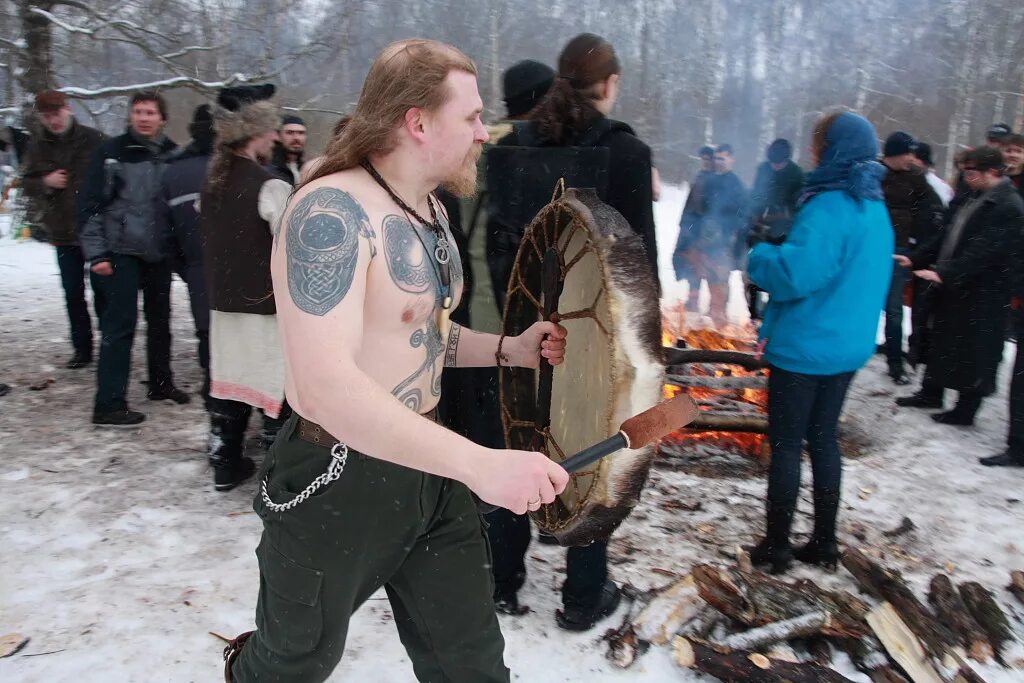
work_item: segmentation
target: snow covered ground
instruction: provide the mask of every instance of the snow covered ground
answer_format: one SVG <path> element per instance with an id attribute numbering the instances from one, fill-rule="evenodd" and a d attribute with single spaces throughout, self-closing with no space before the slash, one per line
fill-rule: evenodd
<path id="1" fill-rule="evenodd" d="M 206 421 L 198 401 L 184 407 L 144 400 L 144 338 L 137 339 L 130 402 L 150 417 L 139 431 L 97 431 L 89 422 L 95 368 L 73 371 L 62 368 L 70 351 L 60 285 L 52 249 L 37 243 L 17 243 L 0 238 L 0 380 L 14 387 L 0 402 L 0 633 L 18 632 L 32 639 L 18 655 L 0 660 L 0 682 L 219 681 L 221 644 L 209 631 L 231 636 L 251 628 L 258 581 L 254 552 L 261 526 L 250 508 L 255 482 L 225 494 L 213 492 L 204 455 Z M 887 563 L 900 567 L 921 592 L 936 571 L 952 571 L 955 580 L 975 579 L 994 589 L 1004 605 L 1015 605 L 1003 587 L 1012 568 L 1024 568 L 1024 471 L 982 468 L 975 458 L 1000 450 L 1005 438 L 1006 390 L 987 401 L 975 429 L 936 426 L 924 412 L 896 409 L 883 362 L 877 357 L 857 378 L 846 409 L 845 429 L 859 438 L 862 454 L 847 461 L 840 540 L 854 543 L 853 531 L 884 551 Z M 669 581 L 655 569 L 684 573 L 695 563 L 722 560 L 722 553 L 760 533 L 764 479 L 739 476 L 709 478 L 656 469 L 643 501 L 612 542 L 613 578 L 645 588 Z M 534 611 L 520 618 L 502 617 L 507 661 L 519 682 L 552 683 L 586 680 L 590 683 L 711 680 L 674 668 L 665 649 L 653 649 L 628 671 L 615 670 L 604 658 L 603 630 L 619 624 L 623 610 L 590 633 L 574 635 L 560 631 L 552 620 L 564 568 L 564 552 L 548 546 L 531 547 L 530 576 L 521 598 Z M 381 592 L 354 617 L 345 657 L 331 681 L 412 682 L 411 668 L 393 628 L 388 603 Z M 174 367 L 180 385 L 194 393 L 200 384 L 185 288 L 174 283 Z M 666 258 L 674 242 L 683 192 L 669 187 L 656 209 Z M 800 567 L 794 575 L 852 589 L 850 577 Z M 1024 680 L 1024 675 L 993 668 L 983 672 L 990 683 Z M 894 540 L 883 536 L 907 515 L 917 530 Z M 809 493 L 797 521 L 798 535 L 809 531 Z M 664 507 L 667 500 L 702 504 L 695 513 Z M 43 391 L 30 391 L 29 385 L 51 377 L 55 382 Z M 742 317 L 742 300 L 736 296 L 729 310 Z M 1011 354 L 999 385 L 1005 388 Z"/>

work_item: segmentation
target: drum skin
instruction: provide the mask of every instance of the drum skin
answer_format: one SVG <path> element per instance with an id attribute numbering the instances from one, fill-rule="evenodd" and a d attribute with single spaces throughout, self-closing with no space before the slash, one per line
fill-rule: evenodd
<path id="1" fill-rule="evenodd" d="M 508 448 L 542 451 L 556 463 L 616 433 L 624 420 L 660 402 L 665 371 L 660 329 L 659 292 L 641 241 L 621 215 L 600 201 L 593 190 L 571 189 L 561 192 L 537 214 L 523 236 L 509 285 L 502 325 L 503 337 L 516 336 L 543 317 L 542 258 L 553 245 L 561 255 L 562 285 L 557 308 L 559 319 L 568 332 L 565 362 L 554 368 L 549 429 L 536 428 L 538 370 L 503 367 L 500 372 L 501 411 Z M 656 445 L 618 452 L 572 475 L 569 485 L 556 501 L 531 514 L 537 525 L 564 545 L 584 545 L 608 538 L 636 505 L 648 476 Z"/>

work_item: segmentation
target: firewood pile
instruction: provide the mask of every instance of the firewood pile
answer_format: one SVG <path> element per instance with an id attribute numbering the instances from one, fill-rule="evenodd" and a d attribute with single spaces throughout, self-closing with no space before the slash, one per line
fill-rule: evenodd
<path id="1" fill-rule="evenodd" d="M 971 580 L 955 585 L 948 575 L 938 574 L 932 579 L 927 596 L 918 597 L 897 570 L 884 567 L 857 548 L 849 548 L 841 560 L 865 598 L 844 591 L 823 589 L 810 580 L 785 581 L 753 570 L 742 550 L 736 566 L 697 565 L 689 574 L 664 587 L 642 592 L 628 586 L 623 591 L 632 602 L 621 627 L 606 632 L 607 658 L 620 668 L 630 668 L 651 645 L 671 647 L 672 657 L 678 666 L 713 676 L 724 683 L 831 683 L 851 680 L 832 667 L 834 653 L 845 652 L 855 667 L 876 683 L 977 683 L 985 680 L 972 663 L 1016 669 L 1024 681 L 1024 647 L 1011 626 L 1007 613 L 990 590 Z M 1024 603 L 1024 573 L 1012 572 L 1008 590 Z"/>

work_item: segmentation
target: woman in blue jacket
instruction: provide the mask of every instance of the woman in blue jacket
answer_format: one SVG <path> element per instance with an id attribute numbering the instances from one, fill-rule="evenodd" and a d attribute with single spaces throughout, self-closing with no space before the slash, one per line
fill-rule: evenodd
<path id="1" fill-rule="evenodd" d="M 894 235 L 880 184 L 885 169 L 876 161 L 879 151 L 876 131 L 866 119 L 849 111 L 826 115 L 815 127 L 812 152 L 815 171 L 810 172 L 790 236 L 783 245 L 759 244 L 749 253 L 749 279 L 771 295 L 760 332 L 766 360 L 770 363 L 769 398 L 769 437 L 772 453 L 767 496 L 767 532 L 763 541 L 750 552 L 755 564 L 769 566 L 774 573 L 784 572 L 794 559 L 834 567 L 839 554 L 836 538 L 836 519 L 841 493 L 841 458 L 837 438 L 838 420 L 852 376 L 873 355 L 879 316 L 891 277 Z M 815 533 L 807 545 L 793 552 L 788 538 L 798 497 L 802 448 L 806 440 L 811 457 L 814 483 Z"/>

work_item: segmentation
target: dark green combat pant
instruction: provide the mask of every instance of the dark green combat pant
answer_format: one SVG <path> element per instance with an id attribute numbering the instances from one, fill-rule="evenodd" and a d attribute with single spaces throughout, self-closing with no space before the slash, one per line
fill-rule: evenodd
<path id="1" fill-rule="evenodd" d="M 350 616 L 382 585 L 386 590 L 401 639 L 414 666 L 417 680 L 427 683 L 506 683 L 511 679 L 503 661 L 504 642 L 495 615 L 488 546 L 474 500 L 464 484 L 351 452 L 340 478 L 289 511 L 275 512 L 267 508 L 258 492 L 254 506 L 265 527 L 257 552 L 260 571 L 260 587 L 256 615 L 257 630 L 246 643 L 231 670 L 235 682 L 310 683 L 327 679 L 342 657 Z M 267 457 L 268 494 L 275 503 L 287 502 L 327 469 L 331 460 L 330 449 L 300 440 L 297 430 L 298 415 L 292 414 Z"/>

